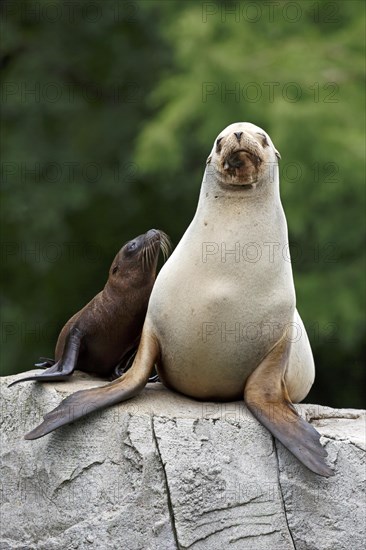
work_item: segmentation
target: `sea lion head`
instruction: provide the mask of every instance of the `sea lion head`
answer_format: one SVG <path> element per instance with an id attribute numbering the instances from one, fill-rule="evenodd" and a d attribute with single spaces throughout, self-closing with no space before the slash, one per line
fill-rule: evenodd
<path id="1" fill-rule="evenodd" d="M 155 279 L 158 260 L 160 250 L 161 250 L 165 260 L 168 256 L 171 248 L 169 237 L 161 230 L 152 229 L 147 232 L 125 243 L 116 256 L 110 268 L 109 275 L 108 284 L 112 286 L 121 287 L 121 281 L 127 281 L 129 285 L 137 286 L 147 280 Z"/>
<path id="2" fill-rule="evenodd" d="M 207 171 L 218 179 L 221 185 L 233 188 L 254 188 L 263 181 L 273 180 L 273 173 L 278 164 L 280 155 L 275 148 L 269 135 L 261 128 L 253 124 L 245 122 L 240 122 L 229 125 L 221 132 L 216 139 L 212 150 L 207 160 Z"/>

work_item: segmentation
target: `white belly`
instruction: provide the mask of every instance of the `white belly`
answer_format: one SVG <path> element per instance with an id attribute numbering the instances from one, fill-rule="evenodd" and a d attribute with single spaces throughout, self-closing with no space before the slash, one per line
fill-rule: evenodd
<path id="1" fill-rule="evenodd" d="M 292 322 L 295 308 L 295 296 L 292 278 L 291 264 L 282 259 L 275 262 L 268 262 L 266 258 L 257 262 L 236 262 L 236 258 L 228 256 L 223 263 L 221 254 L 202 262 L 202 246 L 205 236 L 200 240 L 195 237 L 196 246 L 192 245 L 189 229 L 177 249 L 159 274 L 150 299 L 148 315 L 161 346 L 161 359 L 158 369 L 160 377 L 167 385 L 180 392 L 196 398 L 229 400 L 242 397 L 245 382 L 247 378 L 282 335 L 287 325 Z M 227 245 L 235 247 L 235 239 Z"/>

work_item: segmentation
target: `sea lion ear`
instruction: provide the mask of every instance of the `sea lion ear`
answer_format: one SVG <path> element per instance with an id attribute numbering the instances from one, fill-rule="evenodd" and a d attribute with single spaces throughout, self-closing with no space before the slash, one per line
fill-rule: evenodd
<path id="1" fill-rule="evenodd" d="M 281 159 L 281 156 L 279 152 L 275 149 L 275 154 L 278 159 Z"/>
<path id="2" fill-rule="evenodd" d="M 206 165 L 210 163 L 212 158 L 212 154 L 211 156 L 210 154 L 206 161 Z"/>

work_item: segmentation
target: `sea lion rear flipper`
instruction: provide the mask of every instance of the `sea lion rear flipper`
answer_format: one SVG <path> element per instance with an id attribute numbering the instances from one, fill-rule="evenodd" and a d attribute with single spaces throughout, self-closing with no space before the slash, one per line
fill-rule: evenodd
<path id="1" fill-rule="evenodd" d="M 82 337 L 82 332 L 76 327 L 72 327 L 65 341 L 65 347 L 61 359 L 45 370 L 42 374 L 25 377 L 12 382 L 8 387 L 10 387 L 20 382 L 35 380 L 40 382 L 51 381 L 58 381 L 66 379 L 74 372 L 79 354 Z"/>
<path id="2" fill-rule="evenodd" d="M 300 417 L 290 400 L 284 380 L 285 371 L 288 361 L 290 349 L 290 343 L 284 337 L 271 351 L 249 377 L 246 383 L 244 394 L 245 403 L 256 418 L 293 454 L 306 466 L 315 473 L 326 477 L 334 475 L 333 471 L 326 463 L 324 459 L 327 454 L 319 441 L 320 435 L 311 425 Z"/>
<path id="3" fill-rule="evenodd" d="M 138 351 L 133 366 L 120 378 L 102 387 L 79 391 L 71 395 L 61 402 L 59 406 L 49 413 L 45 415 L 43 423 L 27 434 L 25 435 L 25 439 L 36 439 L 45 435 L 63 425 L 68 424 L 95 411 L 129 399 L 133 397 L 143 389 L 147 382 L 154 365 L 159 356 L 160 350 L 158 340 L 146 329 L 144 329 Z"/>

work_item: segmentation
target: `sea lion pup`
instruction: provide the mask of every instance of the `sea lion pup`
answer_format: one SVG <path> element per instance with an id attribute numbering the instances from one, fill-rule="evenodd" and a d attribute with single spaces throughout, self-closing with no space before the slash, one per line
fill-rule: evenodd
<path id="1" fill-rule="evenodd" d="M 26 435 L 26 439 L 35 439 L 90 412 L 131 398 L 144 388 L 155 363 L 161 381 L 169 388 L 196 399 L 229 401 L 242 398 L 254 416 L 306 466 L 318 475 L 329 476 L 334 474 L 325 461 L 326 452 L 319 441 L 320 435 L 314 428 L 299 416 L 292 404 L 305 398 L 314 380 L 314 363 L 307 335 L 295 305 L 295 293 L 291 265 L 288 255 L 288 239 L 286 219 L 280 199 L 278 161 L 279 155 L 266 131 L 250 123 L 237 123 L 229 126 L 220 133 L 207 160 L 196 214 L 177 247 L 159 273 L 151 295 L 139 347 L 132 367 L 119 379 L 103 387 L 76 392 L 45 416 L 42 424 Z"/>
<path id="2" fill-rule="evenodd" d="M 160 249 L 167 257 L 170 246 L 168 236 L 161 231 L 153 229 L 125 244 L 115 257 L 109 271 L 109 277 L 103 290 L 99 293 L 82 309 L 70 318 L 61 331 L 56 345 L 55 360 L 45 359 L 43 363 L 35 365 L 40 367 L 49 366 L 43 374 L 27 376 L 14 381 L 9 387 L 20 382 L 35 380 L 42 382 L 68 379 L 75 369 L 109 378 L 119 376 L 134 349 L 136 349 L 140 338 L 150 295 L 155 281 L 157 265 Z"/>

